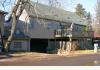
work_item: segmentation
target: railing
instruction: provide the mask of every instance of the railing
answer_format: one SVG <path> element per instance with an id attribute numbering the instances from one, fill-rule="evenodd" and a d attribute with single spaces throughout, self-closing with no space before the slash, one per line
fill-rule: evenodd
<path id="1" fill-rule="evenodd" d="M 65 29 L 59 29 L 55 30 L 55 36 L 58 37 L 67 37 L 71 35 L 71 30 Z"/>
<path id="2" fill-rule="evenodd" d="M 72 30 L 68 29 L 59 29 L 55 30 L 55 37 L 73 37 L 71 36 L 76 37 L 93 37 L 93 31 L 83 32 L 79 32 L 75 31 L 73 32 Z"/>

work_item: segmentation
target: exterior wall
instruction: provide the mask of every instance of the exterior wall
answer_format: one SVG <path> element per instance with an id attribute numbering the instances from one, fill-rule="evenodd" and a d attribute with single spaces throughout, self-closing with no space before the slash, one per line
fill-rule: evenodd
<path id="1" fill-rule="evenodd" d="M 79 38 L 81 39 L 77 39 L 79 47 L 79 48 L 84 50 L 89 49 L 93 49 L 92 39 L 90 38 L 91 39 L 85 38 Z"/>
<path id="2" fill-rule="evenodd" d="M 53 30 L 50 30 L 44 27 L 43 25 L 41 25 L 42 21 L 40 19 L 39 22 L 36 21 L 38 19 L 30 17 L 27 14 L 25 10 L 23 12 L 22 15 L 20 16 L 18 24 L 17 24 L 17 29 L 20 29 L 21 31 L 24 32 L 26 35 L 30 36 L 31 38 L 53 38 L 54 37 L 54 31 Z M 44 23 L 46 23 L 44 22 Z M 40 21 L 41 21 L 41 22 Z M 40 23 L 39 23 L 40 22 Z"/>
<path id="3" fill-rule="evenodd" d="M 73 41 L 72 44 L 73 47 L 69 48 L 70 42 L 68 41 L 55 41 L 57 42 L 53 41 L 49 41 L 49 45 L 47 49 L 47 52 L 50 53 L 61 53 L 66 52 L 70 50 L 73 51 L 74 50 L 78 50 L 79 48 L 78 47 L 80 46 L 77 45 L 77 41 Z"/>
<path id="4" fill-rule="evenodd" d="M 35 38 L 48 39 L 54 39 L 54 31 L 55 29 L 59 29 L 60 28 L 58 27 L 59 25 L 60 27 L 59 22 L 58 23 L 55 21 L 47 20 L 43 19 L 35 18 L 28 16 L 28 15 L 24 9 L 23 13 L 19 19 L 20 21 L 17 26 L 18 30 L 19 29 L 31 38 Z M 87 34 L 86 36 L 87 33 L 84 33 L 85 26 L 81 25 L 75 24 L 73 28 L 72 35 L 73 37 L 77 38 L 77 40 L 80 42 L 78 42 L 81 49 L 89 49 L 86 47 L 90 47 L 90 45 L 88 45 L 92 42 L 89 43 L 86 38 L 85 40 L 82 38 L 81 37 L 87 37 Z M 59 45 L 55 47 L 55 42 L 54 41 L 50 41 L 49 44 L 47 51 L 48 50 L 53 50 L 57 51 L 57 49 L 60 44 L 60 42 L 56 42 L 56 45 Z M 82 39 L 80 40 L 78 40 L 80 38 Z M 49 24 L 51 23 L 54 25 Z"/>
<path id="5" fill-rule="evenodd" d="M 54 38 L 54 29 L 49 29 L 47 23 L 48 25 L 48 20 L 46 23 L 46 21 L 41 19 L 37 20 L 36 18 L 31 18 L 30 22 L 31 26 L 30 24 L 31 27 L 29 27 L 29 33 L 27 34 L 30 34 L 31 39 L 32 38 L 50 38 L 48 39 L 52 38 L 50 39 Z M 38 22 L 37 23 L 37 21 L 38 21 Z M 33 25 L 33 26 L 32 27 L 32 25 Z"/>
<path id="6" fill-rule="evenodd" d="M 56 41 L 49 41 L 48 44 L 47 53 L 57 53 L 58 51 L 59 46 L 60 48 L 60 42 L 58 41 L 54 42 Z"/>
<path id="7" fill-rule="evenodd" d="M 4 14 L 0 14 L 0 26 L 2 33 L 3 35 L 4 33 L 4 22 L 5 18 Z"/>
<path id="8" fill-rule="evenodd" d="M 73 37 L 83 37 L 84 35 L 83 30 L 84 32 L 84 26 L 79 25 L 75 25 L 75 23 L 73 27 L 73 32 L 72 33 Z"/>
<path id="9" fill-rule="evenodd" d="M 33 16 L 28 16 L 27 12 L 24 10 L 22 14 L 19 19 L 19 23 L 17 25 L 18 30 L 19 29 L 26 34 L 32 38 L 43 38 L 54 39 L 54 30 L 60 29 L 61 28 L 59 24 L 60 22 L 58 22 L 50 20 L 41 19 L 32 17 Z M 86 33 L 84 33 L 85 26 L 83 25 L 74 24 L 73 29 L 72 36 L 75 37 L 81 37 L 88 36 L 88 34 Z M 66 24 L 71 24 L 69 23 L 65 23 Z M 63 23 L 61 23 L 61 24 L 65 24 Z M 68 26 L 67 28 L 69 28 Z"/>
<path id="10" fill-rule="evenodd" d="M 14 51 L 26 51 L 26 52 L 30 51 L 30 41 L 26 40 L 14 40 L 11 45 L 9 50 Z M 21 42 L 22 44 L 21 48 L 15 48 L 14 43 L 16 42 Z"/>
<path id="11" fill-rule="evenodd" d="M 54 38 L 54 30 L 58 28 L 59 28 L 59 22 L 48 20 L 43 19 L 39 19 L 29 16 L 28 15 L 26 11 L 24 10 L 22 14 L 19 19 L 19 21 L 17 25 L 17 29 L 19 29 L 27 35 L 31 37 L 32 38 L 47 38 L 51 39 Z"/>
<path id="12" fill-rule="evenodd" d="M 74 25 L 74 27 L 72 37 L 76 39 L 77 42 L 78 40 L 79 49 L 83 49 L 84 50 L 89 49 L 93 49 L 92 41 L 93 35 L 93 31 L 87 30 L 89 31 L 85 31 L 86 27 L 87 26 L 78 25 Z"/>
<path id="13" fill-rule="evenodd" d="M 56 53 L 65 52 L 71 50 L 71 51 L 80 50 L 89 50 L 93 49 L 92 39 L 82 38 L 77 38 L 77 39 L 72 41 L 71 43 L 72 47 L 69 48 L 70 44 L 70 42 L 68 41 L 50 41 L 49 39 L 47 51 L 49 53 Z"/>
<path id="14" fill-rule="evenodd" d="M 83 34 L 84 30 L 84 26 L 78 25 L 74 25 L 73 30 L 73 35 L 72 33 L 73 37 L 84 37 L 84 32 Z"/>
<path id="15" fill-rule="evenodd" d="M 73 33 L 72 33 L 73 37 L 91 37 L 92 38 L 93 37 L 93 31 L 87 30 L 88 28 L 86 29 L 86 26 L 83 26 L 83 25 L 74 24 L 74 26 L 73 26 Z M 86 30 L 87 30 L 87 31 Z"/>
<path id="16" fill-rule="evenodd" d="M 26 11 L 24 10 L 20 17 L 19 18 L 18 24 L 17 25 L 17 29 L 18 29 L 23 32 L 26 33 L 28 29 L 28 26 L 30 22 L 30 19 Z"/>

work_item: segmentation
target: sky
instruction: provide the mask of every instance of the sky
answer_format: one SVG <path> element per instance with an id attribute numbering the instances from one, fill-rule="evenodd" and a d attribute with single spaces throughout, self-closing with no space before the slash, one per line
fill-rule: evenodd
<path id="1" fill-rule="evenodd" d="M 85 8 L 87 12 L 91 12 L 92 15 L 95 16 L 95 12 L 96 4 L 97 3 L 96 0 L 58 0 L 61 4 L 61 8 L 65 9 L 66 10 L 74 12 L 75 10 L 76 5 L 80 3 L 81 4 L 82 4 L 84 8 Z M 46 4 L 46 1 L 48 0 L 39 0 L 42 2 L 40 3 Z M 38 0 L 33 0 L 36 1 Z"/>
<path id="2" fill-rule="evenodd" d="M 86 9 L 86 11 L 91 12 L 92 16 L 95 16 L 95 8 L 96 8 L 95 6 L 96 6 L 96 0 L 58 0 L 59 3 L 61 3 L 61 8 L 62 8 L 69 11 L 72 11 L 73 12 L 75 11 L 75 7 L 76 7 L 76 5 L 79 3 L 82 4 L 84 8 Z M 5 7 L 5 11 L 9 12 L 13 5 L 12 4 L 14 3 L 14 0 L 11 0 L 11 1 L 9 0 L 6 1 L 5 5 L 6 7 Z M 39 3 L 46 4 L 47 5 L 48 4 L 48 1 L 47 0 L 38 0 Z M 2 5 L 0 4 L 0 8 L 1 10 L 4 10 L 4 8 L 2 8 Z M 36 2 L 37 0 L 32 0 Z M 11 2 L 9 3 L 9 1 Z M 11 6 L 12 5 L 12 6 Z"/>
<path id="3" fill-rule="evenodd" d="M 72 0 L 69 0 L 68 6 L 69 5 L 70 6 L 66 7 L 67 5 L 65 3 L 68 1 L 66 0 L 62 0 L 62 2 L 63 8 L 65 8 L 67 10 L 73 11 L 74 13 L 76 5 L 80 3 L 80 4 L 84 5 L 83 6 L 86 10 L 87 11 L 92 13 L 92 15 L 95 15 L 95 10 L 96 6 L 95 8 L 96 4 L 96 0 L 75 0 L 71 2 L 70 1 Z M 61 1 L 61 0 L 60 0 L 60 1 Z"/>

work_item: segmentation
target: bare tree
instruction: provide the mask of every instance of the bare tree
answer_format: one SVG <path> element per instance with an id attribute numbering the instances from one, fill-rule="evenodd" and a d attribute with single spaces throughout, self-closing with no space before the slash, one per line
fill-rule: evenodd
<path id="1" fill-rule="evenodd" d="M 48 0 L 49 4 L 49 6 L 53 7 L 60 8 L 61 6 L 60 2 L 57 1 L 59 0 Z"/>
<path id="2" fill-rule="evenodd" d="M 94 24 L 92 24 L 92 27 L 94 31 L 96 34 L 100 34 L 100 0 L 97 0 L 96 9 L 96 17 L 94 21 Z"/>
<path id="3" fill-rule="evenodd" d="M 11 30 L 11 32 L 8 38 L 8 39 L 5 44 L 4 49 L 5 47 L 5 52 L 8 52 L 9 47 L 13 39 L 14 34 L 15 32 L 17 21 L 22 13 L 25 7 L 25 5 L 31 0 L 16 0 L 15 6 L 14 6 L 10 15 L 12 25 Z M 6 0 L 3 0 L 5 1 L 1 4 L 4 4 Z"/>
<path id="4" fill-rule="evenodd" d="M 96 11 L 96 19 L 97 23 L 99 23 L 100 25 L 100 0 L 97 0 Z"/>

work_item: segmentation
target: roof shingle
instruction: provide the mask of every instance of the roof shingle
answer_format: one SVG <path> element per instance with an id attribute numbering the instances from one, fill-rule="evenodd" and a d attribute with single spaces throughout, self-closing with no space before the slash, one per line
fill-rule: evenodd
<path id="1" fill-rule="evenodd" d="M 27 12 L 29 16 L 31 16 L 45 18 L 53 20 L 61 21 L 66 22 L 71 22 L 82 25 L 87 25 L 87 21 L 84 19 L 82 19 L 77 15 L 73 12 L 65 11 L 65 10 L 53 7 L 52 7 L 38 3 L 32 2 L 31 3 L 26 5 L 25 9 Z"/>

